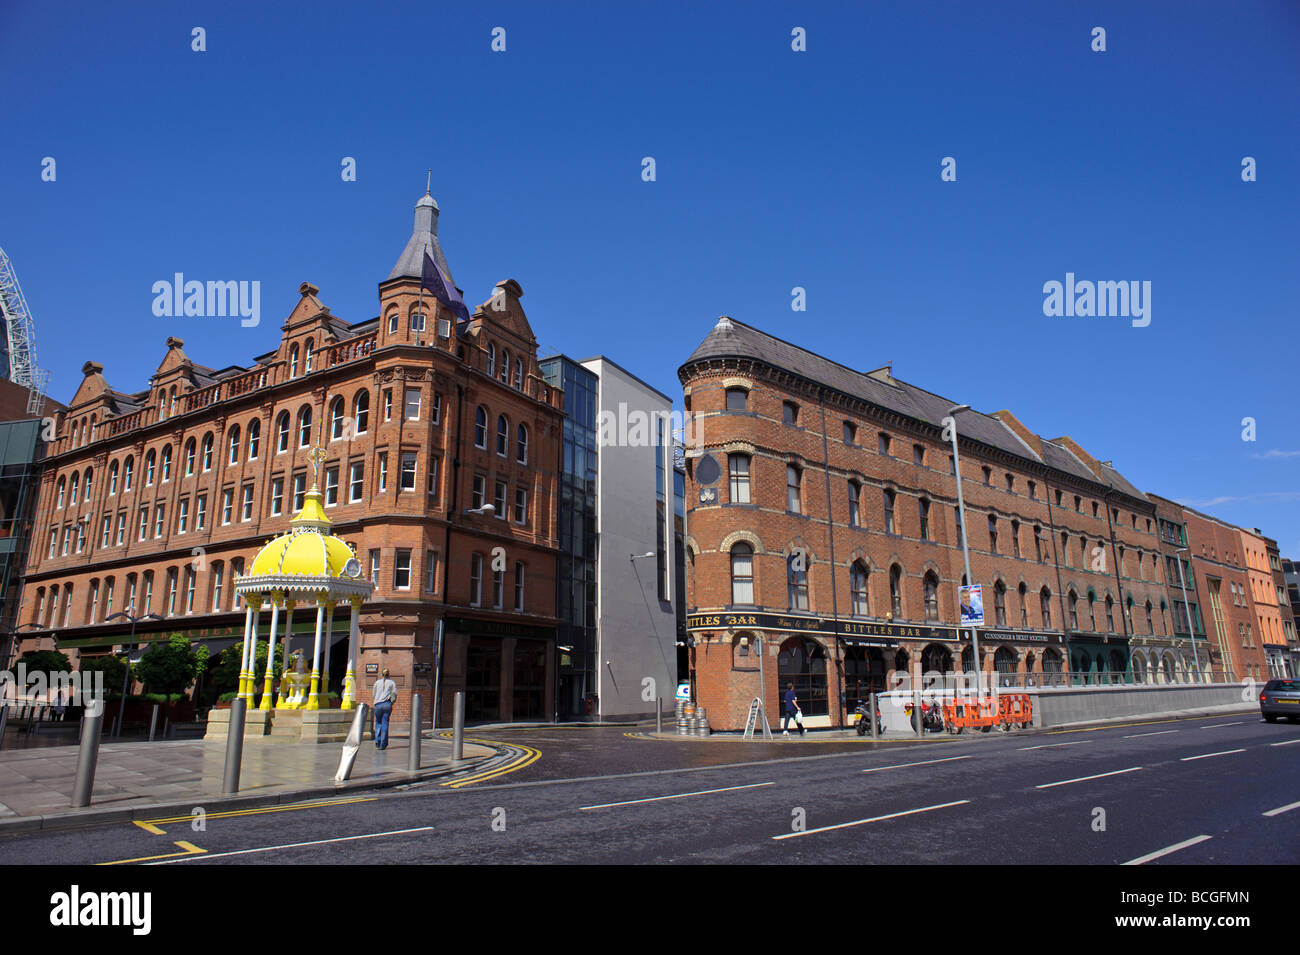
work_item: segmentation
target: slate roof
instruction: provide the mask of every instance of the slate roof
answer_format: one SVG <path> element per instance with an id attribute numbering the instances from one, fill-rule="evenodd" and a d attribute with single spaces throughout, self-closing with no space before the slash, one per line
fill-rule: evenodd
<path id="1" fill-rule="evenodd" d="M 427 193 L 416 205 L 413 232 L 396 264 L 385 281 L 389 281 L 399 278 L 420 278 L 422 274 L 423 253 L 426 249 L 450 282 L 455 283 L 437 237 L 438 205 Z"/>
<path id="2" fill-rule="evenodd" d="M 884 409 L 941 429 L 943 419 L 956 402 L 897 379 L 885 368 L 871 374 L 859 372 L 724 315 L 678 371 L 683 381 L 685 368 L 694 362 L 726 358 L 755 359 Z M 1067 448 L 1044 438 L 1041 458 L 1000 420 L 972 409 L 959 415 L 957 424 L 961 435 L 1020 458 L 1039 463 L 1094 484 L 1106 484 L 1140 500 L 1146 496 L 1112 467 L 1103 466 L 1104 482 Z"/>

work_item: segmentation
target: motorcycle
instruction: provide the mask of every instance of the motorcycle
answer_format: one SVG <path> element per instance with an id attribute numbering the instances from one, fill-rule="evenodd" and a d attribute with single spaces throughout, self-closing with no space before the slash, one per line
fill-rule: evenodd
<path id="1" fill-rule="evenodd" d="M 870 711 L 867 701 L 860 700 L 855 710 L 855 726 L 858 737 L 866 736 L 870 727 Z M 878 706 L 876 712 L 876 723 L 880 733 L 884 733 L 883 722 Z"/>
<path id="2" fill-rule="evenodd" d="M 935 700 L 922 699 L 921 704 L 920 725 L 926 732 L 942 732 L 945 728 L 940 701 Z M 914 706 L 909 702 L 905 707 L 905 713 L 914 729 L 918 729 L 917 719 L 914 713 Z"/>

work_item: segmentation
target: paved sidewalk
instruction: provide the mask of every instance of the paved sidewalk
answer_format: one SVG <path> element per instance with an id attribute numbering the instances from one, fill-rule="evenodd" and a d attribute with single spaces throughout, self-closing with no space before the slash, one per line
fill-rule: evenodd
<path id="1" fill-rule="evenodd" d="M 284 796 L 309 797 L 360 788 L 398 784 L 464 770 L 497 754 L 495 749 L 466 741 L 463 760 L 457 764 L 451 760 L 451 741 L 426 737 L 422 743 L 420 773 L 408 773 L 409 740 L 393 736 L 387 749 L 379 752 L 369 740 L 360 746 L 349 783 L 334 783 L 343 744 L 259 742 L 244 745 L 238 796 L 221 795 L 226 749 L 224 741 L 102 742 L 90 807 L 71 809 L 78 752 L 77 745 L 0 750 L 0 834 L 7 830 L 91 824 L 111 818 L 130 818 L 146 807 L 236 801 L 247 804 L 251 798 L 263 802 L 285 801 Z"/>

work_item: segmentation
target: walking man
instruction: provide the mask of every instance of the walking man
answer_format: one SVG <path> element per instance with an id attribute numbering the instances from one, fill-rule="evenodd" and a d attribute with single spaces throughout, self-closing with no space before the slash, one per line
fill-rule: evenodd
<path id="1" fill-rule="evenodd" d="M 397 694 L 396 685 L 389 677 L 389 671 L 386 667 L 373 687 L 373 699 L 375 726 L 374 737 L 376 749 L 385 750 L 388 744 L 388 726 Z"/>
<path id="2" fill-rule="evenodd" d="M 802 737 L 805 731 L 801 718 L 801 713 L 792 682 L 787 684 L 787 690 L 784 696 L 784 708 L 783 735 L 788 736 L 788 728 L 790 721 L 794 719 Z"/>

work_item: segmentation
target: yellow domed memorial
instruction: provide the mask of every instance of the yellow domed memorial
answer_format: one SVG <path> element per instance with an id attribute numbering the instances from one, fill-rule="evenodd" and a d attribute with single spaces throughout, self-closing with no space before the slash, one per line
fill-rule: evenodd
<path id="1" fill-rule="evenodd" d="M 363 576 L 361 565 L 348 543 L 330 534 L 332 523 L 326 515 L 315 474 L 300 513 L 290 521 L 290 530 L 265 544 L 254 559 L 248 573 L 235 579 L 234 591 L 245 600 L 246 620 L 238 695 L 251 703 L 256 692 L 255 653 L 259 617 L 264 604 L 271 608 L 269 644 L 260 710 L 272 709 L 273 674 L 280 607 L 285 609 L 284 637 L 286 648 L 290 639 L 293 609 L 300 603 L 315 603 L 316 627 L 310 674 L 284 672 L 275 709 L 321 709 L 321 698 L 328 692 L 328 670 L 325 674 L 325 693 L 321 691 L 322 634 L 332 633 L 334 607 L 345 600 L 352 608 L 342 709 L 351 709 L 355 704 L 355 667 L 358 638 L 358 616 L 361 603 L 372 594 L 375 585 Z M 326 453 L 318 445 L 307 452 L 317 470 Z"/>

